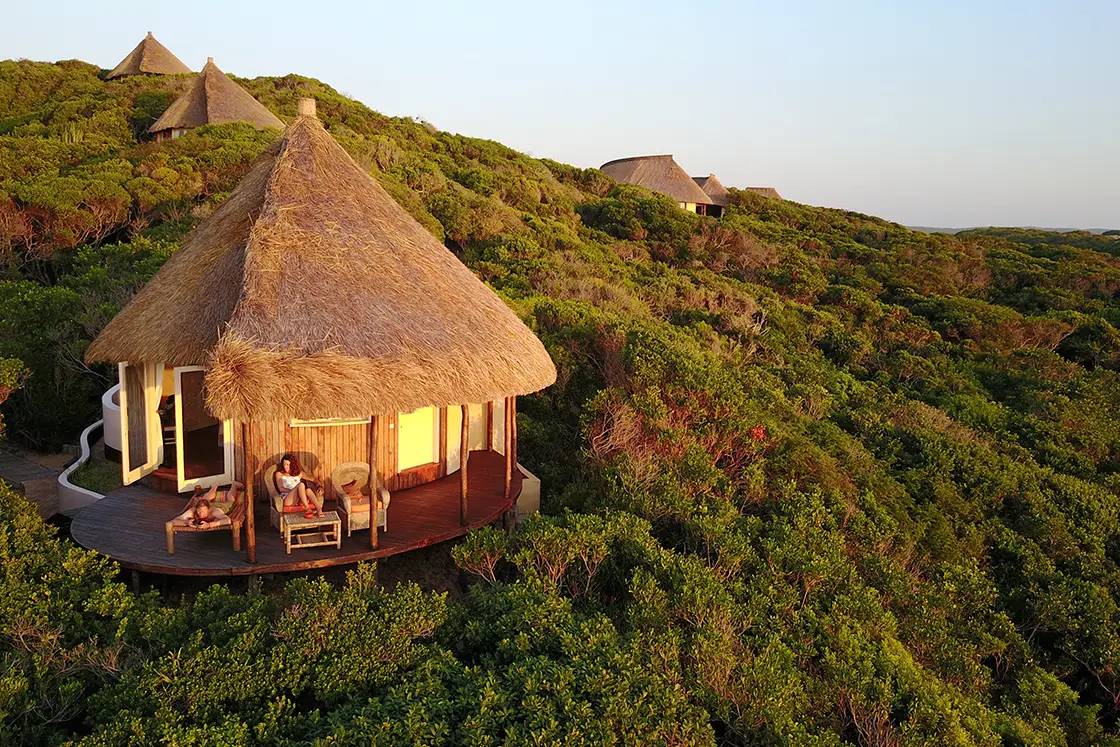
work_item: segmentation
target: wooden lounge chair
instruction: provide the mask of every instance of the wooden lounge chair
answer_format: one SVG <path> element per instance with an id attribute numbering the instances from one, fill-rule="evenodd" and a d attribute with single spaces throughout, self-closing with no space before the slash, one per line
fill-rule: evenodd
<path id="1" fill-rule="evenodd" d="M 176 519 L 169 520 L 165 524 L 166 550 L 168 554 L 175 554 L 174 537 L 176 533 L 187 532 L 191 533 L 200 532 L 223 531 L 228 530 L 232 532 L 232 548 L 235 552 L 240 550 L 241 543 L 240 538 L 241 528 L 245 519 L 245 491 L 241 490 L 234 501 L 212 501 L 211 506 L 222 510 L 225 516 L 217 522 L 209 522 L 199 525 L 195 525 L 188 521 Z M 196 495 L 191 498 L 184 511 L 193 508 L 200 495 Z"/>
<path id="2" fill-rule="evenodd" d="M 269 494 L 269 517 L 271 526 L 283 534 L 282 516 L 286 513 L 296 513 L 303 514 L 305 509 L 300 505 L 285 507 L 283 501 L 276 488 L 274 477 L 278 467 L 274 464 L 265 471 L 265 484 Z M 316 494 L 313 501 L 317 508 L 321 511 L 323 507 L 323 497 Z"/>
<path id="3" fill-rule="evenodd" d="M 356 530 L 366 529 L 370 528 L 370 497 L 369 484 L 370 466 L 364 462 L 346 462 L 335 468 L 331 476 L 339 511 L 348 537 Z M 389 491 L 379 484 L 377 490 L 378 518 L 378 526 L 387 531 L 387 513 L 391 498 Z M 356 501 L 350 496 L 359 494 L 363 496 L 361 502 Z"/>

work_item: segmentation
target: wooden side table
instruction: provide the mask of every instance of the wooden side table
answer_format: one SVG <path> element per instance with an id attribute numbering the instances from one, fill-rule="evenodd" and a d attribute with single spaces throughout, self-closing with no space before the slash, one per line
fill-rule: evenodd
<path id="1" fill-rule="evenodd" d="M 316 547 L 333 545 L 337 548 L 341 548 L 341 519 L 336 511 L 327 511 L 321 517 L 307 518 L 301 514 L 285 514 L 282 521 L 283 535 L 286 553 L 290 555 L 293 547 L 299 548 Z"/>

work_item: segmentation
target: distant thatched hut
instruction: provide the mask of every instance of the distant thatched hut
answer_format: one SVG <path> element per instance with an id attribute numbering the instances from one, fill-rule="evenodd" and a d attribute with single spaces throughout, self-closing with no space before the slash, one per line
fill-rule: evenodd
<path id="1" fill-rule="evenodd" d="M 192 71 L 153 36 L 150 30 L 144 39 L 107 75 L 106 80 L 135 75 L 167 75 L 192 73 Z"/>
<path id="2" fill-rule="evenodd" d="M 124 482 L 131 483 L 160 466 L 163 431 L 157 409 L 170 390 L 175 393 L 175 438 L 178 490 L 239 479 L 260 493 L 265 487 L 263 471 L 286 451 L 310 453 L 321 475 L 353 460 L 371 464 L 388 490 L 408 489 L 460 471 L 461 523 L 467 524 L 466 456 L 473 449 L 489 453 L 481 463 L 505 462 L 507 499 L 516 458 L 515 397 L 553 384 L 557 371 L 542 344 L 507 305 L 406 212 L 329 135 L 315 115 L 314 100 L 302 100 L 299 114 L 216 211 L 196 227 L 183 246 L 89 346 L 86 361 L 119 362 Z M 251 515 L 246 522 L 251 558 L 256 544 Z"/>
<path id="3" fill-rule="evenodd" d="M 730 204 L 730 196 L 728 191 L 713 173 L 705 177 L 693 177 L 696 184 L 701 187 L 713 202 L 713 206 L 709 207 L 708 214 L 717 217 L 722 216 L 722 210 Z M 782 196 L 772 187 L 745 187 L 742 191 L 749 191 L 772 199 L 783 200 Z"/>
<path id="4" fill-rule="evenodd" d="M 749 191 L 772 199 L 783 200 L 783 198 L 774 187 L 745 187 L 743 191 Z"/>
<path id="5" fill-rule="evenodd" d="M 269 128 L 283 129 L 284 123 L 261 104 L 247 91 L 232 80 L 214 64 L 213 58 L 209 58 L 207 63 L 189 89 L 178 98 L 171 105 L 147 131 L 156 140 L 175 138 L 194 128 L 204 125 L 239 121 L 249 123 L 260 129 Z"/>
<path id="6" fill-rule="evenodd" d="M 729 195 L 728 191 L 714 174 L 710 174 L 705 177 L 693 177 L 693 181 L 701 188 L 710 199 L 712 204 L 708 208 L 707 214 L 714 217 L 721 217 L 723 209 L 730 204 Z"/>
<path id="7" fill-rule="evenodd" d="M 704 215 L 711 201 L 705 193 L 674 160 L 672 155 L 658 155 L 617 159 L 604 164 L 599 169 L 617 181 L 642 186 L 673 198 L 682 209 Z"/>

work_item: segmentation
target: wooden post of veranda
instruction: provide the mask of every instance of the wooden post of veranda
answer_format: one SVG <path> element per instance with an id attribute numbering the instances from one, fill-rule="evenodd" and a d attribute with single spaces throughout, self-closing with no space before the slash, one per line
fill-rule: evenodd
<path id="1" fill-rule="evenodd" d="M 370 535 L 370 547 L 375 551 L 379 546 L 378 519 L 379 513 L 377 506 L 379 484 L 377 458 L 377 430 L 379 423 L 379 417 L 375 415 L 370 417 L 369 440 L 369 460 L 370 468 L 369 483 L 370 497 L 369 501 Z"/>
<path id="2" fill-rule="evenodd" d="M 460 521 L 462 526 L 467 526 L 468 496 L 467 498 L 468 486 L 469 428 L 469 406 L 465 404 L 461 406 L 462 417 L 460 451 Z"/>
<path id="3" fill-rule="evenodd" d="M 254 485 L 255 481 L 253 473 L 254 465 L 250 457 L 251 437 L 249 423 L 242 423 L 243 478 L 245 482 L 245 523 L 247 554 L 247 562 L 256 563 L 256 550 Z"/>
<path id="4" fill-rule="evenodd" d="M 512 459 L 511 407 L 510 403 L 512 398 L 506 397 L 504 401 L 503 413 L 504 417 L 503 429 L 504 439 L 503 447 L 505 460 L 505 476 L 504 480 L 505 488 L 504 496 L 507 503 L 511 496 L 511 488 L 513 464 Z"/>
<path id="5" fill-rule="evenodd" d="M 512 462 L 512 467 L 514 471 L 518 470 L 518 446 L 517 423 L 516 417 L 517 413 L 516 396 L 510 398 L 511 419 L 510 424 L 512 433 L 511 438 Z"/>

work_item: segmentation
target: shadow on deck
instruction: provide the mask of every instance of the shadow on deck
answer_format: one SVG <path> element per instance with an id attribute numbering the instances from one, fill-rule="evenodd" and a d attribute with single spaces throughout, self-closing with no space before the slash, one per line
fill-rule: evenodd
<path id="1" fill-rule="evenodd" d="M 459 472 L 420 486 L 393 492 L 388 519 L 388 530 L 379 533 L 380 547 L 373 551 L 369 546 L 369 530 L 356 530 L 350 538 L 343 535 L 341 549 L 330 547 L 293 549 L 291 555 L 286 554 L 280 533 L 269 525 L 267 502 L 255 501 L 257 564 L 248 564 L 244 550 L 234 552 L 230 531 L 178 534 L 175 540 L 175 555 L 166 554 L 164 522 L 183 511 L 189 496 L 164 493 L 138 485 L 125 486 L 82 510 L 71 523 L 71 537 L 82 546 L 108 556 L 126 569 L 171 575 L 200 576 L 254 575 L 329 567 L 382 558 L 453 539 L 495 521 L 513 506 L 521 490 L 522 475 L 515 469 L 510 500 L 506 501 L 504 479 L 505 457 L 493 451 L 477 451 L 470 454 L 468 470 L 468 527 L 459 525 Z M 329 501 L 323 509 L 334 510 L 335 504 Z"/>

